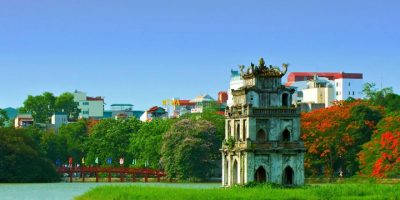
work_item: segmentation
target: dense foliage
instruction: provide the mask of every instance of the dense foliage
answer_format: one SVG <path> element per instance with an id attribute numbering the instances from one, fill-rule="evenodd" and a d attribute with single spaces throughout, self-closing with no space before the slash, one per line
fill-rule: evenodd
<path id="1" fill-rule="evenodd" d="M 321 109 L 308 113 L 303 113 L 301 118 L 302 128 L 302 138 L 308 151 L 305 157 L 305 163 L 306 175 L 314 177 L 318 176 L 333 177 L 338 175 L 341 170 L 345 176 L 353 176 L 359 169 L 356 160 L 357 155 L 361 149 L 361 145 L 370 140 L 373 131 L 376 123 L 381 119 L 381 112 L 377 108 L 370 106 L 364 102 L 360 101 L 339 102 L 335 105 L 325 109 Z"/>
<path id="2" fill-rule="evenodd" d="M 120 119 L 122 120 L 108 119 L 102 120 L 98 123 L 94 125 L 91 131 L 87 140 L 86 145 L 87 164 L 95 164 L 96 158 L 99 158 L 99 165 L 107 165 L 106 160 L 111 157 L 112 161 L 112 165 L 117 166 L 119 165 L 119 159 L 123 158 L 128 161 L 132 161 L 134 155 L 129 150 L 130 142 L 131 138 L 138 132 L 141 126 L 141 122 L 135 118 L 131 118 L 127 119 Z M 128 162 L 124 164 L 129 164 Z"/>
<path id="3" fill-rule="evenodd" d="M 59 177 L 55 169 L 55 167 L 45 156 L 37 142 L 36 142 L 27 134 L 27 130 L 22 129 L 0 128 L 0 182 L 50 182 L 59 180 Z"/>
<path id="4" fill-rule="evenodd" d="M 161 148 L 163 141 L 163 137 L 165 133 L 169 130 L 171 126 L 175 121 L 171 119 L 157 119 L 150 122 L 144 123 L 142 125 L 138 132 L 131 137 L 130 142 L 130 151 L 133 155 L 134 159 L 138 162 L 136 164 L 139 166 L 144 166 L 146 162 L 150 168 L 158 169 L 163 167 L 160 162 L 161 156 Z"/>
<path id="5" fill-rule="evenodd" d="M 1 109 L 0 110 L 0 127 L 4 127 L 5 123 L 9 120 L 7 114 L 5 110 Z"/>
<path id="6" fill-rule="evenodd" d="M 359 154 L 359 158 L 361 165 L 361 174 L 363 175 L 375 177 L 380 178 L 400 178 L 400 147 L 399 149 L 400 141 L 400 114 L 394 115 L 388 116 L 381 120 L 377 126 L 377 130 L 374 132 L 372 140 L 367 143 L 363 145 L 363 151 Z"/>
<path id="7" fill-rule="evenodd" d="M 58 97 L 54 96 L 51 92 L 45 92 L 41 95 L 33 96 L 30 94 L 24 102 L 24 106 L 20 110 L 20 112 L 27 113 L 31 113 L 36 123 L 47 123 L 51 120 L 48 119 L 56 112 L 62 112 L 67 114 L 70 120 L 76 120 L 79 114 L 78 103 L 74 101 L 73 94 L 67 92 L 62 94 Z"/>
<path id="8" fill-rule="evenodd" d="M 166 172 L 169 177 L 173 177 L 182 180 L 202 180 L 211 176 L 217 160 L 220 159 L 219 156 L 218 150 L 221 144 L 215 135 L 216 130 L 214 125 L 207 121 L 203 120 L 183 119 L 174 124 L 168 132 L 164 135 L 162 148 L 161 152 L 162 156 L 162 163 Z"/>

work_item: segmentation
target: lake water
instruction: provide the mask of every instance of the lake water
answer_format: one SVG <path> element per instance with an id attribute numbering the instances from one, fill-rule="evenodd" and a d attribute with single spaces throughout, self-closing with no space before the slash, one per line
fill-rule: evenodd
<path id="1" fill-rule="evenodd" d="M 169 183 L 51 183 L 47 184 L 0 184 L 0 200 L 70 200 L 77 196 L 81 195 L 92 188 L 99 186 L 110 185 L 136 185 L 145 187 L 148 186 L 171 187 L 190 188 L 216 188 L 221 187 L 221 184 L 211 184 L 207 183 L 201 184 L 191 184 Z"/>

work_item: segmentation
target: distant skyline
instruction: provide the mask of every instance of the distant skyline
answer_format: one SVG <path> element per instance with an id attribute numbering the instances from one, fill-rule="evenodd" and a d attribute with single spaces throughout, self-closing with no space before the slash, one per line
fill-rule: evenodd
<path id="1" fill-rule="evenodd" d="M 264 57 L 266 63 L 279 66 L 283 63 L 290 63 L 289 72 L 310 71 L 348 72 L 363 73 L 365 82 L 375 82 L 378 87 L 393 87 L 396 93 L 400 93 L 400 37 L 399 14 L 400 1 L 366 1 L 344 0 L 334 1 L 260 0 L 180 1 L 176 0 L 164 1 L 158 0 L 138 1 L 118 0 L 114 1 L 96 0 L 57 0 L 15 0 L 0 2 L 0 108 L 21 106 L 28 95 L 37 95 L 47 91 L 58 95 L 66 91 L 72 92 L 76 90 L 87 92 L 89 96 L 105 96 L 107 107 L 114 103 L 132 103 L 135 110 L 145 110 L 154 105 L 161 105 L 163 99 L 177 97 L 190 100 L 200 94 L 209 94 L 215 98 L 218 92 L 229 89 L 230 69 L 237 70 L 240 64 L 248 65 L 252 62 L 257 64 L 259 57 Z"/>

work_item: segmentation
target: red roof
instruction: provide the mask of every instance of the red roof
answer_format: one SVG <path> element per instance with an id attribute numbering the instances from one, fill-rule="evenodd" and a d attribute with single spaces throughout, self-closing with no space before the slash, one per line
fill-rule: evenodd
<path id="1" fill-rule="evenodd" d="M 363 74 L 361 73 L 347 73 L 341 72 L 337 73 L 329 72 L 293 72 L 288 75 L 288 76 L 286 85 L 290 86 L 291 84 L 295 82 L 308 80 L 312 79 L 314 75 L 316 75 L 320 77 L 324 77 L 330 79 L 328 80 L 343 79 L 363 79 Z"/>
<path id="2" fill-rule="evenodd" d="M 147 111 L 149 112 L 153 112 L 157 110 L 158 108 L 158 106 L 154 106 L 152 107 Z"/>
<path id="3" fill-rule="evenodd" d="M 104 99 L 100 97 L 87 97 L 87 101 L 104 101 Z"/>
<path id="4" fill-rule="evenodd" d="M 150 108 L 147 112 L 152 113 L 158 110 L 159 109 L 161 109 L 165 111 L 165 109 L 157 106 L 154 106 Z"/>
<path id="5" fill-rule="evenodd" d="M 182 106 L 193 106 L 196 104 L 189 101 L 191 100 L 179 100 L 179 105 Z"/>

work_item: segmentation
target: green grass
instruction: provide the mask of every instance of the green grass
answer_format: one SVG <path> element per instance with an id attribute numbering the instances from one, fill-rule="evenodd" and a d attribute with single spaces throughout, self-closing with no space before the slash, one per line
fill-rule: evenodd
<path id="1" fill-rule="evenodd" d="M 77 197 L 76 200 L 98 200 L 109 199 L 118 200 L 129 199 L 139 200 L 143 199 L 156 200 L 179 200 L 183 199 L 196 200 L 231 200 L 248 199 L 252 200 L 265 199 L 348 199 L 400 199 L 400 184 L 364 184 L 346 183 L 344 184 L 328 184 L 312 185 L 299 188 L 279 188 L 268 185 L 253 187 L 255 188 L 246 188 L 240 187 L 225 189 L 227 188 L 216 188 L 204 189 L 171 187 L 161 186 L 163 187 L 151 186 L 105 186 L 95 188 L 81 196 Z"/>

